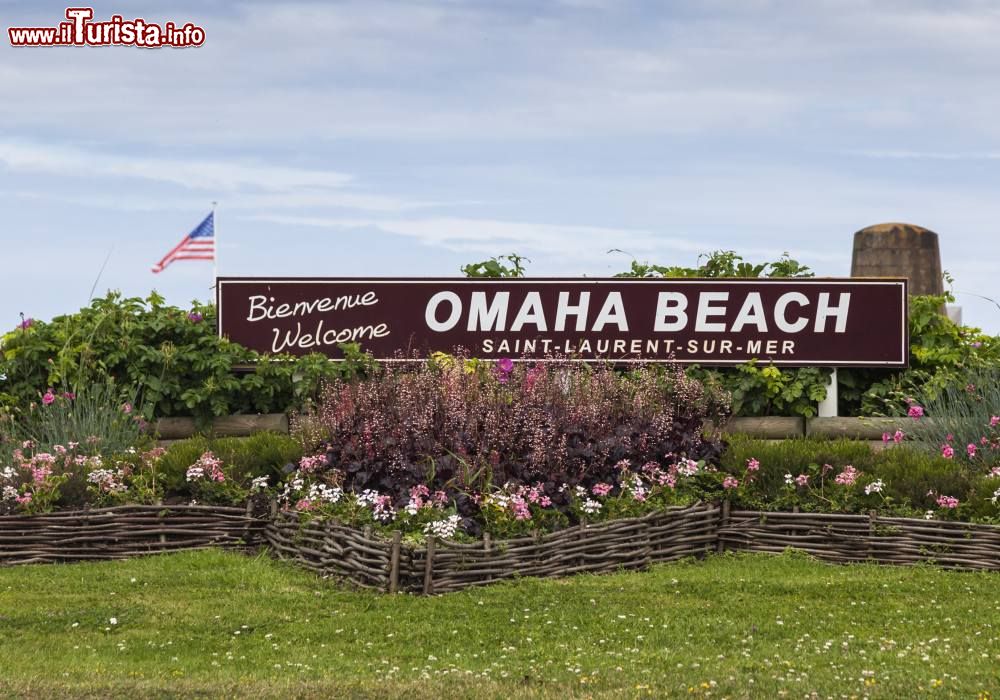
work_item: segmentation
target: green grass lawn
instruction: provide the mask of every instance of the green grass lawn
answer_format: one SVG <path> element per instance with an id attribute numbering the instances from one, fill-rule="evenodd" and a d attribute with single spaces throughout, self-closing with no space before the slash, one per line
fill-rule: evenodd
<path id="1" fill-rule="evenodd" d="M 718 556 L 704 561 L 658 566 L 649 572 L 543 581 L 527 580 L 432 598 L 352 593 L 281 562 L 218 551 L 203 551 L 109 563 L 28 566 L 0 569 L 0 696 L 169 697 L 553 697 L 874 697 L 1000 697 L 1000 574 L 946 572 L 925 567 L 829 566 L 801 556 Z"/>

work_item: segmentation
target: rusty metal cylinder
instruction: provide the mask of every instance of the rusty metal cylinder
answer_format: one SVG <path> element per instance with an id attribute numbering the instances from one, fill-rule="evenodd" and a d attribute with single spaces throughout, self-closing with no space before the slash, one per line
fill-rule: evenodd
<path id="1" fill-rule="evenodd" d="M 884 223 L 867 227 L 854 234 L 851 277 L 905 277 L 909 279 L 909 294 L 914 295 L 940 295 L 944 293 L 938 234 L 919 226 L 902 223 Z"/>

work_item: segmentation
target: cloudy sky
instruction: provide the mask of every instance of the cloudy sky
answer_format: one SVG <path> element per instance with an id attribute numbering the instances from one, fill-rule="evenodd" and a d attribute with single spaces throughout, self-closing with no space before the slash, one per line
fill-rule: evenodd
<path id="1" fill-rule="evenodd" d="M 454 275 L 463 263 L 513 251 L 530 257 L 529 274 L 608 275 L 628 267 L 629 256 L 662 264 L 695 264 L 699 253 L 725 248 L 762 261 L 787 251 L 822 275 L 848 275 L 853 231 L 876 222 L 907 221 L 936 230 L 967 322 L 1000 333 L 1000 307 L 972 295 L 1000 298 L 997 270 L 1000 210 L 1000 5 L 991 0 L 869 0 L 632 2 L 611 0 L 272 2 L 118 2 L 94 7 L 97 20 L 114 14 L 205 27 L 205 46 L 190 49 L 18 48 L 0 44 L 0 238 L 3 244 L 0 328 L 14 327 L 19 311 L 42 320 L 86 305 L 92 286 L 143 296 L 155 288 L 176 305 L 210 297 L 211 263 L 181 262 L 154 276 L 149 269 L 217 203 L 221 275 Z M 2 26 L 55 26 L 67 5 L 38 0 L 0 0 Z"/>

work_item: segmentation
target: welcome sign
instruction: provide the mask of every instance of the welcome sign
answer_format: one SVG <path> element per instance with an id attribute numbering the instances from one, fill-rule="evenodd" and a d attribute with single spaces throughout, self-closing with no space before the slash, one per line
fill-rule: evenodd
<path id="1" fill-rule="evenodd" d="M 416 354 L 461 349 L 478 358 L 544 359 L 555 354 L 579 360 L 605 359 L 620 362 L 674 362 L 713 365 L 739 364 L 753 359 L 778 365 L 906 367 L 908 358 L 906 279 L 647 279 L 257 278 L 221 277 L 216 282 L 220 335 L 261 352 L 299 355 L 318 352 L 338 360 L 340 343 L 357 342 L 377 359 L 391 361 Z"/>

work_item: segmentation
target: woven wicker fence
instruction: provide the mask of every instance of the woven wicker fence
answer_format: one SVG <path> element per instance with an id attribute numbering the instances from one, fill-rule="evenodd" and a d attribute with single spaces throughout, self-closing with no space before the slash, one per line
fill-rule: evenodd
<path id="1" fill-rule="evenodd" d="M 653 564 L 720 551 L 781 552 L 791 547 L 830 562 L 873 562 L 904 565 L 926 562 L 949 568 L 1000 570 L 1000 526 L 845 514 L 732 511 L 724 504 L 674 508 L 640 517 L 579 526 L 537 536 L 465 544 L 430 540 L 418 547 L 403 541 L 399 532 L 388 538 L 321 519 L 302 524 L 294 513 L 275 512 L 271 517 L 255 517 L 249 509 L 208 506 L 128 506 L 27 516 L 0 516 L 0 565 L 123 558 L 160 552 L 209 547 L 246 547 L 267 543 L 276 556 L 298 563 L 320 575 L 340 579 L 359 587 L 388 592 L 443 593 L 520 577 L 549 577 L 643 569 Z"/>
<path id="2" fill-rule="evenodd" d="M 720 510 L 718 506 L 700 505 L 689 508 L 678 508 L 629 519 L 583 525 L 537 536 L 495 541 L 489 539 L 469 544 L 429 540 L 423 547 L 403 543 L 398 531 L 391 540 L 328 522 L 314 521 L 301 526 L 294 514 L 278 513 L 266 529 L 266 537 L 277 556 L 295 561 L 321 575 L 342 578 L 362 587 L 392 592 L 442 593 L 518 577 L 559 577 L 584 572 L 595 573 L 644 568 L 651 564 L 700 555 L 716 548 Z"/>
<path id="3" fill-rule="evenodd" d="M 119 559 L 160 552 L 194 549 L 217 546 L 250 546 L 261 543 L 265 521 L 253 517 L 248 508 L 189 505 L 159 506 L 130 505 L 118 507 L 59 512 L 30 516 L 20 515 L 0 516 L 0 565 L 73 561 Z"/>
<path id="4" fill-rule="evenodd" d="M 806 552 L 818 558 L 834 562 L 874 561 L 879 563 L 905 565 L 926 562 L 949 568 L 1000 570 L 1000 527 L 991 525 L 917 519 L 841 514 L 734 511 L 724 515 L 725 520 L 718 530 L 720 549 L 762 552 L 780 552 L 789 547 Z"/>

